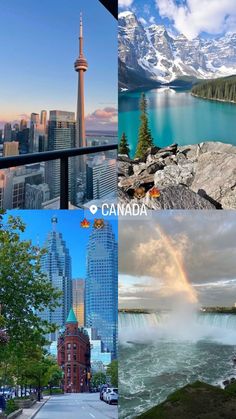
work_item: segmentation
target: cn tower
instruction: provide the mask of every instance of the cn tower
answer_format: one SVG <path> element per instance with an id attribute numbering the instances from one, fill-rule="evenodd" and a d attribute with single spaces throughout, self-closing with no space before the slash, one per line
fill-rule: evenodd
<path id="1" fill-rule="evenodd" d="M 79 56 L 75 63 L 74 67 L 76 72 L 78 72 L 78 87 L 77 110 L 77 128 L 76 147 L 86 147 L 85 125 L 84 108 L 84 72 L 86 72 L 88 68 L 88 64 L 86 59 L 83 53 L 83 29 L 82 14 L 80 14 L 80 24 L 79 47 Z"/>

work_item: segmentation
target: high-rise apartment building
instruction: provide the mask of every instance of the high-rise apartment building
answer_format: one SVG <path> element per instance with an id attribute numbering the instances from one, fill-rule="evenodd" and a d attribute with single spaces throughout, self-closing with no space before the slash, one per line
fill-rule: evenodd
<path id="1" fill-rule="evenodd" d="M 46 110 L 41 112 L 41 117 L 36 113 L 32 113 L 31 116 L 30 124 L 29 143 L 29 152 L 32 153 L 46 151 L 47 146 L 46 143 L 47 140 L 46 135 L 46 118 L 45 114 Z"/>
<path id="2" fill-rule="evenodd" d="M 43 204 L 48 201 L 49 201 L 50 197 L 50 193 L 49 186 L 45 183 L 44 183 L 37 185 L 33 184 L 33 185 L 27 183 L 25 189 L 25 208 L 28 209 L 42 209 Z"/>
<path id="3" fill-rule="evenodd" d="M 3 157 L 12 156 L 20 155 L 19 154 L 19 142 L 15 141 L 5 141 L 3 145 Z"/>
<path id="4" fill-rule="evenodd" d="M 85 323 L 87 328 L 95 328 L 104 345 L 104 350 L 111 352 L 113 357 L 116 357 L 117 351 L 117 328 L 118 306 L 118 270 L 117 266 L 118 260 L 118 252 L 116 239 L 110 223 L 106 222 L 103 228 L 99 229 L 93 228 L 87 248 L 87 261 L 85 289 Z"/>
<path id="5" fill-rule="evenodd" d="M 92 160 L 87 162 L 87 171 L 86 169 L 87 181 L 86 180 L 87 188 L 86 187 L 87 194 L 87 199 L 91 200 L 104 198 L 111 194 L 115 193 L 117 189 L 117 168 L 115 159 L 106 159 L 105 156 L 97 156 Z"/>
<path id="6" fill-rule="evenodd" d="M 47 112 L 46 110 L 42 110 L 41 112 L 40 119 L 40 123 L 44 128 L 45 132 L 46 132 L 47 122 Z"/>
<path id="7" fill-rule="evenodd" d="M 52 223 L 52 229 L 48 234 L 44 247 L 47 251 L 47 253 L 43 255 L 41 262 L 41 269 L 47 276 L 53 286 L 54 287 L 62 292 L 62 295 L 59 300 L 59 306 L 52 312 L 49 308 L 39 315 L 50 323 L 54 323 L 60 327 L 64 327 L 65 325 L 68 314 L 72 305 L 72 291 L 71 268 L 71 258 L 67 247 L 61 233 L 57 232 L 57 218 L 53 217 L 51 221 Z"/>
<path id="8" fill-rule="evenodd" d="M 84 326 L 84 308 L 85 288 L 85 281 L 82 279 L 74 279 L 72 282 L 72 293 L 73 309 L 80 327 Z"/>
<path id="9" fill-rule="evenodd" d="M 75 147 L 76 130 L 75 115 L 73 112 L 58 111 L 57 110 L 53 111 L 50 111 L 50 116 L 48 126 L 48 150 L 55 150 L 66 149 Z M 46 162 L 45 169 L 46 181 L 50 188 L 51 199 L 58 197 L 60 194 L 60 164 L 59 160 L 52 161 Z M 69 171 L 72 171 L 71 167 Z"/>
<path id="10" fill-rule="evenodd" d="M 37 185 L 43 183 L 44 175 L 43 169 L 40 164 L 33 164 L 24 166 L 17 168 L 12 167 L 12 168 L 0 170 L 0 180 L 1 178 L 0 186 L 1 204 L 0 208 L 7 209 L 25 209 L 25 192 L 27 184 L 33 185 Z"/>
<path id="11" fill-rule="evenodd" d="M 4 141 L 11 141 L 12 137 L 12 128 L 11 123 L 6 123 L 4 126 Z"/>
<path id="12" fill-rule="evenodd" d="M 40 119 L 39 114 L 35 113 L 31 113 L 30 123 L 38 124 L 40 123 Z"/>
<path id="13" fill-rule="evenodd" d="M 26 119 L 22 119 L 20 122 L 20 131 L 22 131 L 27 128 L 28 124 L 27 125 L 27 120 Z"/>

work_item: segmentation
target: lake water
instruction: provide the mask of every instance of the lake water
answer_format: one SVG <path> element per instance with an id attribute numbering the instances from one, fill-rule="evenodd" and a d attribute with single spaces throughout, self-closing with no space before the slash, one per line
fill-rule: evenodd
<path id="1" fill-rule="evenodd" d="M 165 400 L 168 395 L 180 387 L 198 380 L 217 385 L 221 384 L 223 380 L 236 375 L 236 368 L 232 361 L 235 352 L 236 336 L 236 315 L 223 315 L 199 314 L 191 319 L 185 316 L 182 322 L 172 322 L 170 314 L 127 314 L 119 313 L 119 336 L 120 340 L 119 351 L 119 418 L 124 419 L 130 419 L 147 410 Z"/>
<path id="2" fill-rule="evenodd" d="M 191 95 L 189 91 L 177 90 L 166 88 L 159 88 L 146 91 L 146 97 L 148 101 L 148 111 L 151 131 L 155 144 L 161 147 L 169 145 L 176 142 L 180 145 L 185 145 L 197 143 L 204 141 L 220 141 L 236 145 L 236 105 L 232 104 L 213 101 L 196 98 Z M 124 131 L 129 141 L 132 157 L 135 152 L 137 142 L 140 120 L 139 103 L 142 92 L 136 91 L 121 93 L 119 99 L 119 139 Z"/>

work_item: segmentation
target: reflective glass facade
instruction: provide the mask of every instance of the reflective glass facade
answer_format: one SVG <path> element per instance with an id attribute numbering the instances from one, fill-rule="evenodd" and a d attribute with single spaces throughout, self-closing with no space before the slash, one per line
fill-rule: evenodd
<path id="1" fill-rule="evenodd" d="M 118 271 L 117 267 L 118 259 L 118 251 L 115 236 L 109 223 L 106 221 L 104 227 L 99 229 L 93 228 L 92 232 L 90 236 L 87 251 L 87 269 L 85 289 L 85 315 L 86 327 L 95 328 L 103 343 L 105 350 L 110 351 L 115 358 L 117 354 L 117 334 L 118 300 Z"/>
<path id="2" fill-rule="evenodd" d="M 48 252 L 42 257 L 41 268 L 43 272 L 47 275 L 54 287 L 62 291 L 62 295 L 60 298 L 60 306 L 55 309 L 55 311 L 45 310 L 41 316 L 45 319 L 61 327 L 65 326 L 66 320 L 71 307 L 72 307 L 72 289 L 71 266 L 71 257 L 61 234 L 56 231 L 57 220 L 54 216 L 52 219 L 52 231 L 48 235 L 44 247 Z"/>

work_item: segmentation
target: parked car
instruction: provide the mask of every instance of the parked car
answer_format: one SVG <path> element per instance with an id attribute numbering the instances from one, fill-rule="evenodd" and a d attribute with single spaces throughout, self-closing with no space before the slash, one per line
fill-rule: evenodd
<path id="1" fill-rule="evenodd" d="M 106 398 L 106 402 L 109 404 L 118 404 L 118 388 L 111 388 L 109 392 L 107 394 Z"/>
<path id="2" fill-rule="evenodd" d="M 0 390 L 0 395 L 2 395 L 6 398 L 4 399 L 8 399 L 12 398 L 12 397 L 14 393 L 12 389 L 6 388 L 3 389 L 2 387 Z"/>
<path id="3" fill-rule="evenodd" d="M 106 390 L 108 386 L 105 384 L 106 385 L 102 385 L 100 388 L 100 400 L 103 400 L 103 395 Z"/>
<path id="4" fill-rule="evenodd" d="M 103 394 L 103 400 L 107 403 L 112 402 L 109 404 L 117 402 L 115 403 L 117 403 L 118 399 L 118 389 L 116 388 L 108 387 L 104 393 Z"/>

